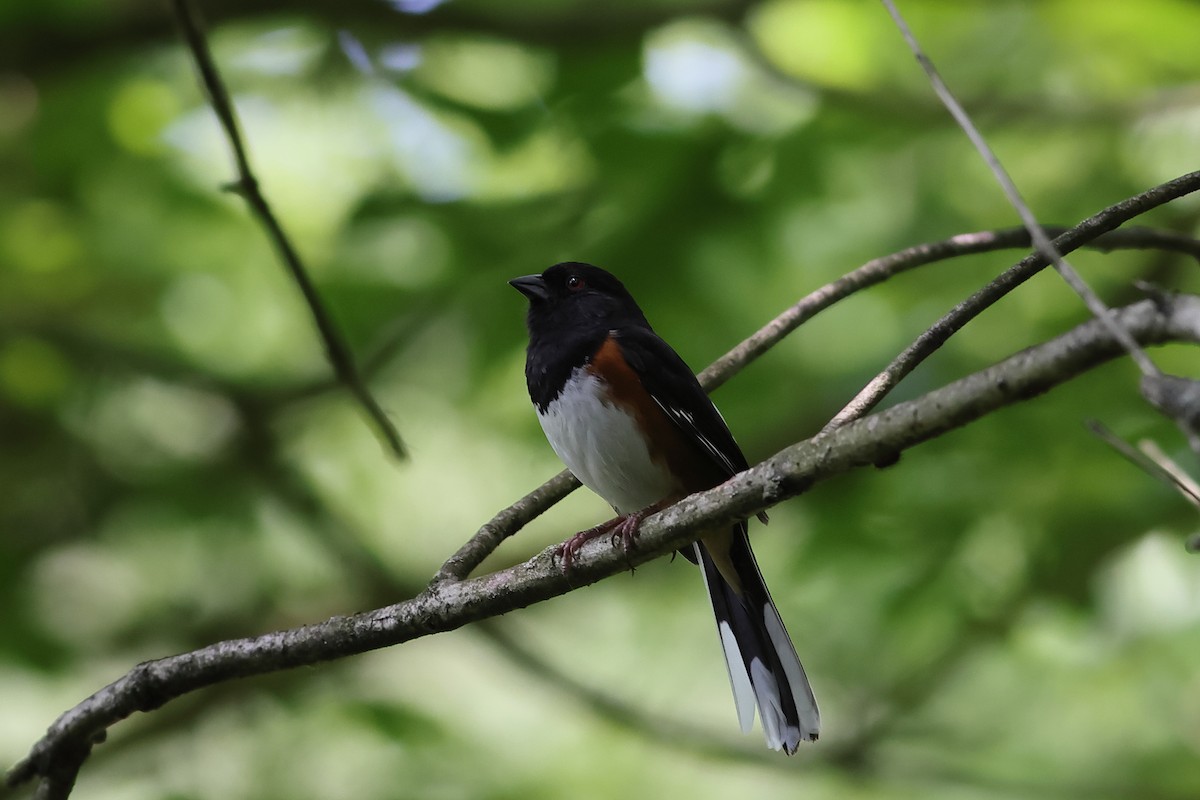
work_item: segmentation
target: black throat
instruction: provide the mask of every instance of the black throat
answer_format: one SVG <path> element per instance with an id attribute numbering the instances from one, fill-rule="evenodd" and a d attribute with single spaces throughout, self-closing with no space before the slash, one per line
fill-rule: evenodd
<path id="1" fill-rule="evenodd" d="M 590 334 L 566 336 L 558 335 L 538 335 L 531 332 L 526 361 L 526 378 L 529 395 L 539 414 L 544 412 L 549 405 L 562 394 L 564 387 L 574 371 L 590 362 L 607 337 L 609 331 L 601 330 Z"/>
<path id="2" fill-rule="evenodd" d="M 561 394 L 567 381 L 575 370 L 588 364 L 610 335 L 618 335 L 621 330 L 635 327 L 649 329 L 649 324 L 635 304 L 629 304 L 613 299 L 593 295 L 577 298 L 578 302 L 568 301 L 532 302 L 528 310 L 527 323 L 530 337 L 526 362 L 527 387 L 532 401 L 540 414 Z"/>

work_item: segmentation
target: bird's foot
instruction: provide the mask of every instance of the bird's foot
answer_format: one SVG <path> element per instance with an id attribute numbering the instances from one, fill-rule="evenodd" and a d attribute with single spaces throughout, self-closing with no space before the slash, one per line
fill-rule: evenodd
<path id="1" fill-rule="evenodd" d="M 621 546 L 628 560 L 633 550 L 640 531 L 640 526 L 645 519 L 662 509 L 668 503 L 660 502 L 634 513 L 622 515 L 576 534 L 555 549 L 554 555 L 561 560 L 564 573 L 569 573 L 579 550 L 590 540 L 608 534 L 611 547 Z"/>
<path id="2" fill-rule="evenodd" d="M 620 516 L 593 527 L 577 533 L 555 548 L 553 555 L 562 561 L 563 573 L 570 573 L 577 553 L 588 541 L 608 533 L 623 522 L 625 518 Z"/>
<path id="3" fill-rule="evenodd" d="M 614 548 L 620 545 L 628 559 L 633 549 L 640 532 L 640 527 L 644 519 L 657 511 L 659 507 L 656 505 L 622 517 L 618 519 L 610 534 L 610 545 Z"/>

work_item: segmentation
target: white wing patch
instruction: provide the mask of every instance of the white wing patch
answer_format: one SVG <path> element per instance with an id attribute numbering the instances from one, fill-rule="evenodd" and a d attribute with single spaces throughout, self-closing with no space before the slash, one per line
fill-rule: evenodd
<path id="1" fill-rule="evenodd" d="M 727 455 L 723 452 L 706 436 L 701 432 L 692 413 L 666 404 L 659 397 L 651 395 L 655 402 L 666 415 L 674 422 L 692 435 L 717 462 L 723 465 L 731 476 L 739 472 Z M 724 424 L 724 419 L 717 410 L 718 415 Z"/>

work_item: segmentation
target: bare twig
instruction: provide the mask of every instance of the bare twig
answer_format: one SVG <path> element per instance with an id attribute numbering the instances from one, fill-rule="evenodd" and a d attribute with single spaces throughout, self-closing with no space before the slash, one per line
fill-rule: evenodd
<path id="1" fill-rule="evenodd" d="M 435 586 L 446 582 L 463 580 L 508 538 L 524 527 L 527 523 L 553 506 L 581 485 L 569 471 L 564 470 L 496 515 L 483 526 L 443 564 L 434 577 L 431 585 Z"/>
<path id="2" fill-rule="evenodd" d="M 922 48 L 892 0 L 881 0 L 930 80 L 935 92 L 979 152 L 1032 236 L 1037 249 L 1053 266 L 1067 284 L 1077 293 L 1094 316 L 1110 327 L 1114 335 L 1124 346 L 1143 375 L 1143 395 L 1163 413 L 1172 417 L 1194 451 L 1200 455 L 1200 429 L 1194 416 L 1172 415 L 1172 410 L 1154 400 L 1149 391 L 1161 385 L 1164 376 L 1132 337 L 1118 329 L 1111 310 L 1062 256 L 1021 196 L 1016 186 L 963 107 L 958 102 Z"/>
<path id="3" fill-rule="evenodd" d="M 815 483 L 851 469 L 878 463 L 905 449 L 962 426 L 998 408 L 1030 398 L 1122 352 L 1101 323 L 1092 320 L 1051 341 L 1018 354 L 990 368 L 869 418 L 791 446 L 716 488 L 690 497 L 645 521 L 638 550 L 631 554 L 595 542 L 581 550 L 568 582 L 548 549 L 526 562 L 492 574 L 460 582 L 436 584 L 413 599 L 370 612 L 256 637 L 224 642 L 181 655 L 144 663 L 62 715 L 8 776 L 9 786 L 52 774 L 66 758 L 136 711 L 150 711 L 181 695 L 226 680 L 323 662 L 449 630 L 562 594 L 674 550 L 691 540 L 697 530 L 730 523 L 804 492 Z M 1145 343 L 1177 339 L 1200 343 L 1200 297 L 1176 297 L 1166 303 L 1145 301 L 1118 311 L 1119 322 Z"/>
<path id="4" fill-rule="evenodd" d="M 699 377 L 706 390 L 713 391 L 748 363 L 761 355 L 802 324 L 832 305 L 858 291 L 919 266 L 965 255 L 1031 246 L 1032 236 L 1025 227 L 959 234 L 942 241 L 922 244 L 870 261 L 803 298 L 704 370 Z M 1081 235 L 1071 239 L 1071 249 L 1084 246 L 1106 252 L 1124 249 L 1160 249 L 1187 254 L 1200 261 L 1200 240 L 1184 235 L 1147 228 L 1114 229 L 1122 222 L 1144 212 L 1143 201 L 1155 206 L 1188 192 L 1200 189 L 1199 171 L 1194 180 L 1164 192 L 1158 187 L 1123 204 L 1109 208 L 1073 229 L 1053 225 L 1046 229 L 1060 236 L 1077 229 Z"/>
<path id="5" fill-rule="evenodd" d="M 1031 254 L 954 308 L 923 333 L 832 418 L 823 430 L 830 431 L 865 415 L 873 408 L 912 370 L 973 318 L 1045 267 L 1048 261 L 1040 251 Z M 1058 237 L 1057 248 L 1063 252 L 1071 251 L 1150 209 L 1200 189 L 1200 171 L 1187 174 L 1106 208 Z"/>
<path id="6" fill-rule="evenodd" d="M 1088 425 L 1090 430 L 1133 464 L 1177 491 L 1196 508 L 1200 510 L 1200 485 L 1153 441 L 1146 439 L 1141 440 L 1136 449 L 1112 432 L 1098 421 L 1089 421 Z M 1193 553 L 1200 553 L 1200 533 L 1190 535 L 1184 544 L 1187 551 Z"/>
<path id="7" fill-rule="evenodd" d="M 1010 202 L 1031 234 L 1035 246 L 1083 300 L 1093 315 L 1104 322 L 1126 349 L 1145 377 L 1160 374 L 1156 366 L 1129 335 L 1117 328 L 1110 309 L 1091 289 L 1078 273 L 1064 258 L 1038 221 L 998 158 L 943 80 L 931 60 L 925 53 L 893 1 L 881 0 L 908 44 L 916 59 L 927 75 L 936 94 L 968 137 L 992 172 Z"/>
<path id="8" fill-rule="evenodd" d="M 1163 470 L 1190 503 L 1200 511 L 1200 484 L 1186 472 L 1157 445 L 1153 440 L 1145 439 L 1139 441 L 1139 450 L 1153 463 Z"/>
<path id="9" fill-rule="evenodd" d="M 1176 490 L 1189 502 L 1200 510 L 1200 485 L 1161 450 L 1152 440 L 1142 439 L 1136 448 L 1122 439 L 1097 420 L 1092 420 L 1087 423 L 1089 430 L 1136 466 Z"/>
<path id="10" fill-rule="evenodd" d="M 400 459 L 406 456 L 405 446 L 396 428 L 365 385 L 356 367 L 352 353 L 325 306 L 298 254 L 269 205 L 251 168 L 230 97 L 213 59 L 197 13 L 189 0 L 172 0 L 182 33 L 195 61 L 203 85 L 233 153 L 238 178 L 226 188 L 243 197 L 262 224 L 306 302 L 324 344 L 327 356 L 339 381 L 350 391 L 374 423 L 392 453 Z"/>

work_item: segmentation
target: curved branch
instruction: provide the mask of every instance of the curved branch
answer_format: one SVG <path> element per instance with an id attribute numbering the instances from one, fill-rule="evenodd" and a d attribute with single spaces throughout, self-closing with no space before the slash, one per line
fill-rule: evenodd
<path id="1" fill-rule="evenodd" d="M 260 221 L 305 300 L 324 345 L 328 359 L 339 382 L 351 392 L 376 426 L 393 454 L 400 459 L 406 456 L 405 446 L 396 428 L 365 385 L 355 365 L 354 357 L 325 306 L 300 257 L 269 205 L 251 168 L 230 97 L 213 59 L 196 13 L 189 0 L 174 0 L 174 7 L 184 37 L 192 53 L 204 87 L 232 150 L 238 175 L 236 181 L 227 188 L 242 196 Z"/>
<path id="2" fill-rule="evenodd" d="M 807 491 L 814 483 L 854 468 L 892 461 L 899 452 L 979 418 L 996 409 L 1035 396 L 1121 353 L 1120 347 L 1099 322 L 1092 320 L 1053 340 L 1013 356 L 999 364 L 913 400 L 790 447 L 714 489 L 691 496 L 645 521 L 638 550 L 630 555 L 596 542 L 582 549 L 569 580 L 556 565 L 549 548 L 522 564 L 471 580 L 433 585 L 416 597 L 385 608 L 288 630 L 220 643 L 195 651 L 142 664 L 61 716 L 7 778 L 9 786 L 52 775 L 103 736 L 108 727 L 138 711 L 154 710 L 175 697 L 219 682 L 341 658 L 449 630 L 539 602 L 586 585 L 683 546 L 700 529 L 733 522 Z M 1138 303 L 1117 311 L 1121 323 L 1145 344 L 1177 339 L 1200 343 L 1200 297 L 1186 296 Z"/>
<path id="3" fill-rule="evenodd" d="M 748 363 L 760 356 L 813 316 L 852 294 L 914 268 L 960 256 L 1031 246 L 1031 236 L 1026 228 L 1015 228 L 959 234 L 942 241 L 922 244 L 870 261 L 804 297 L 750 337 L 709 366 L 698 377 L 709 392 L 720 386 Z M 1112 206 L 1072 228 L 1051 225 L 1047 230 L 1061 239 L 1065 253 L 1085 246 L 1106 252 L 1122 249 L 1162 249 L 1189 255 L 1200 261 L 1200 242 L 1191 237 L 1140 227 L 1116 231 L 1119 225 L 1149 209 L 1200 189 L 1199 170 Z M 1043 261 L 1018 281 L 1006 285 L 1009 291 L 1046 265 Z M 986 298 L 981 310 L 1004 295 L 1000 294 Z M 1039 261 L 1036 253 L 1023 260 L 1018 266 Z"/>
<path id="4" fill-rule="evenodd" d="M 1108 325 L 1146 377 L 1161 377 L 1161 373 L 1132 337 L 1117 326 L 1109 308 L 1066 260 L 1023 198 L 1015 183 L 966 111 L 953 94 L 907 24 L 893 0 L 881 0 L 930 81 L 934 91 L 981 156 L 1032 237 L 1037 250 L 1050 262 L 1063 279 L 1083 301 L 1093 315 Z"/>
<path id="5" fill-rule="evenodd" d="M 962 105 L 958 101 L 914 35 L 893 0 L 881 0 L 929 79 L 936 94 L 978 151 L 1031 235 L 1037 250 L 1051 263 L 1060 276 L 1081 299 L 1094 316 L 1108 326 L 1143 374 L 1142 391 L 1144 398 L 1160 411 L 1173 419 L 1184 434 L 1193 450 L 1200 455 L 1200 432 L 1195 419 L 1200 413 L 1192 409 L 1180 408 L 1174 397 L 1166 403 L 1158 402 L 1165 395 L 1178 393 L 1180 380 L 1163 374 L 1130 334 L 1119 327 L 1111 309 L 1090 286 L 1059 250 L 1021 195 L 1015 183 Z M 1169 388 L 1163 391 L 1163 384 L 1170 384 Z"/>
<path id="6" fill-rule="evenodd" d="M 828 422 L 822 432 L 831 431 L 863 416 L 876 406 L 893 388 L 919 364 L 972 319 L 1047 266 L 1049 262 L 1041 252 L 1034 252 L 955 307 L 924 332 Z M 1200 170 L 1184 175 L 1116 204 L 1089 218 L 1073 228 L 1057 236 L 1055 244 L 1059 252 L 1065 254 L 1113 230 L 1125 221 L 1162 204 L 1200 190 Z"/>

